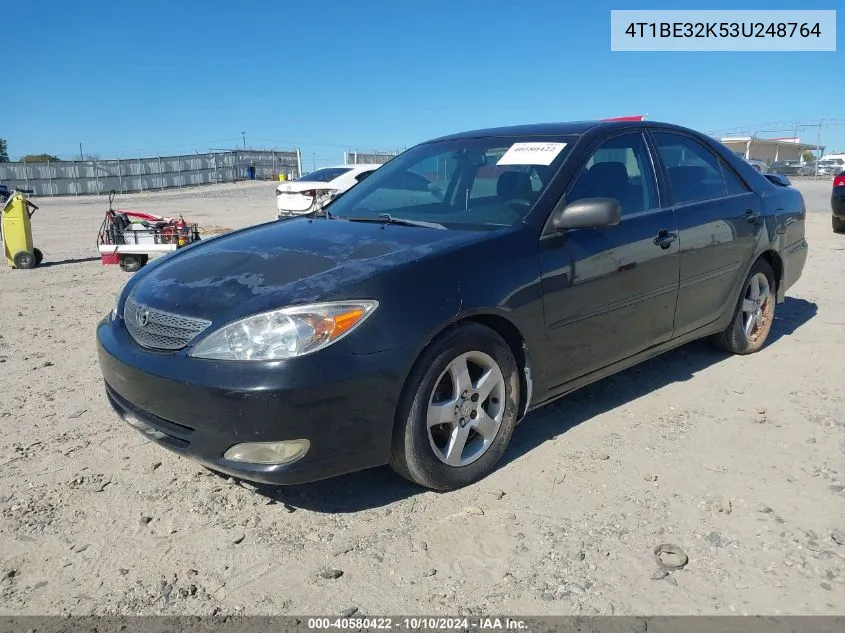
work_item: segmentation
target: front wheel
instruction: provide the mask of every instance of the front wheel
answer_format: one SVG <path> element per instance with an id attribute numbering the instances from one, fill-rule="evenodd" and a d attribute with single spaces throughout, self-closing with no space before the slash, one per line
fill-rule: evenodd
<path id="1" fill-rule="evenodd" d="M 732 321 L 725 331 L 713 337 L 714 342 L 720 347 L 734 354 L 750 354 L 758 351 L 763 347 L 771 329 L 775 315 L 776 293 L 774 274 L 770 265 L 761 258 L 753 266 L 744 284 Z"/>
<path id="2" fill-rule="evenodd" d="M 28 251 L 20 251 L 12 258 L 16 269 L 33 269 L 37 264 L 35 253 Z"/>
<path id="3" fill-rule="evenodd" d="M 467 323 L 456 327 L 444 335 L 423 352 L 410 376 L 400 401 L 394 430 L 390 464 L 397 472 L 408 479 L 428 488 L 441 491 L 456 489 L 480 480 L 493 470 L 508 446 L 517 419 L 520 383 L 517 364 L 508 345 L 497 333 L 479 324 Z"/>

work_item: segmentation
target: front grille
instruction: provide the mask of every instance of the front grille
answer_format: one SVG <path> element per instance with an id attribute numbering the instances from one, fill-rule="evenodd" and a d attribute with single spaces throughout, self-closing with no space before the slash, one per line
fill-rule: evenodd
<path id="1" fill-rule="evenodd" d="M 167 350 L 178 350 L 189 344 L 193 339 L 210 325 L 210 321 L 178 315 L 158 310 L 139 304 L 131 296 L 125 301 L 124 312 L 124 320 L 131 336 L 138 344 L 149 348 Z"/>

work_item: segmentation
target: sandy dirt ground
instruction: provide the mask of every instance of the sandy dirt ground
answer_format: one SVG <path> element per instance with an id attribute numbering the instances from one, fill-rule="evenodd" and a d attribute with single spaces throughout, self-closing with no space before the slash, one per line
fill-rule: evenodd
<path id="1" fill-rule="evenodd" d="M 384 468 L 299 487 L 257 490 L 216 475 L 149 442 L 116 418 L 105 401 L 95 351 L 94 329 L 128 274 L 98 261 L 94 238 L 108 201 L 104 198 L 42 199 L 32 222 L 45 265 L 29 272 L 0 268 L 0 611 L 5 614 L 341 614 L 742 614 L 845 614 L 845 294 L 841 290 L 845 237 L 831 233 L 828 183 L 807 183 L 809 259 L 804 275 L 778 312 L 767 348 L 749 357 L 729 357 L 704 342 L 694 343 L 580 391 L 533 415 L 520 427 L 500 469 L 479 484 L 447 495 L 419 490 Z M 239 227 L 274 218 L 271 183 L 251 183 L 119 197 L 117 207 L 186 217 L 206 225 Z M 677 544 L 689 555 L 685 569 L 657 574 L 652 550 L 661 543 Z"/>

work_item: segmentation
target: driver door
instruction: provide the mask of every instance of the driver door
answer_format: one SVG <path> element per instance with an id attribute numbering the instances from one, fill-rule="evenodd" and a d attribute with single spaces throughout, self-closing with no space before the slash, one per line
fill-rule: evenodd
<path id="1" fill-rule="evenodd" d="M 549 369 L 550 386 L 563 392 L 567 383 L 666 341 L 672 337 L 675 311 L 679 288 L 679 251 L 678 228 L 672 208 L 662 206 L 650 146 L 643 133 L 628 131 L 606 139 L 596 147 L 565 195 L 568 204 L 580 199 L 595 197 L 615 197 L 621 202 L 622 216 L 619 225 L 593 229 L 577 229 L 541 237 L 540 256 L 545 325 L 552 350 Z"/>

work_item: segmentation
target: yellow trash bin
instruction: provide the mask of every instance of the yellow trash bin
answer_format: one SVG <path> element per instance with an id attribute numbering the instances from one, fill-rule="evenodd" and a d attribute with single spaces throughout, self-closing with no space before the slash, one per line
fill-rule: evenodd
<path id="1" fill-rule="evenodd" d="M 282 173 L 279 173 L 278 175 L 278 179 L 281 183 L 282 182 L 287 180 L 286 174 Z"/>
<path id="2" fill-rule="evenodd" d="M 2 208 L 2 222 L 1 226 L 5 257 L 10 267 L 20 269 L 30 269 L 40 264 L 43 258 L 41 251 L 33 246 L 31 226 L 31 216 L 38 207 L 26 199 L 23 192 L 15 190 Z"/>

